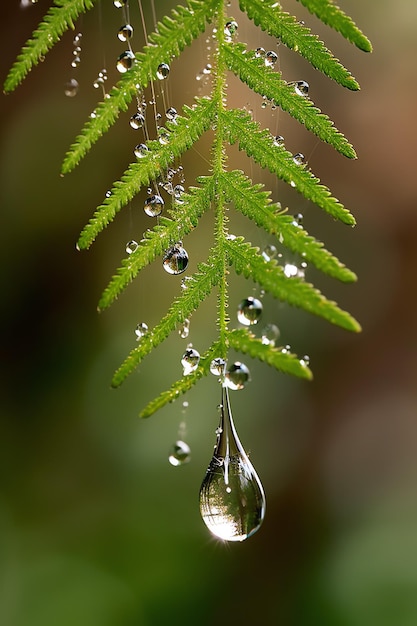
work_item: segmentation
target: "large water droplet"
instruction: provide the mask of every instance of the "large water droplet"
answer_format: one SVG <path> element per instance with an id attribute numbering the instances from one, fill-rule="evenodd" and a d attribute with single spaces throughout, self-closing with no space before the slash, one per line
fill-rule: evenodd
<path id="1" fill-rule="evenodd" d="M 222 389 L 221 415 L 217 441 L 212 459 L 209 465 L 200 489 L 200 510 L 203 521 L 212 534 L 226 541 L 243 541 L 252 535 L 261 527 L 265 514 L 266 502 L 262 484 L 239 439 L 233 421 L 227 387 Z"/>
<path id="2" fill-rule="evenodd" d="M 121 26 L 119 30 L 117 35 L 119 40 L 123 42 L 125 42 L 129 40 L 133 35 L 134 30 L 132 26 L 130 24 L 126 24 L 122 26 Z"/>
<path id="3" fill-rule="evenodd" d="M 296 81 L 294 84 L 294 88 L 296 93 L 301 96 L 305 97 L 308 95 L 309 89 L 309 84 L 305 81 Z"/>
<path id="4" fill-rule="evenodd" d="M 188 254 L 179 242 L 173 246 L 166 251 L 163 258 L 163 267 L 169 274 L 176 275 L 183 273 L 186 269 L 189 261 Z"/>
<path id="5" fill-rule="evenodd" d="M 147 145 L 142 143 L 143 144 L 138 144 L 134 149 L 134 153 L 137 158 L 143 158 L 148 155 L 149 149 Z"/>
<path id="6" fill-rule="evenodd" d="M 210 364 L 210 371 L 213 375 L 218 377 L 224 375 L 225 368 L 226 362 L 223 358 L 219 357 L 218 357 L 214 359 L 213 359 Z"/>
<path id="7" fill-rule="evenodd" d="M 274 66 L 278 60 L 278 55 L 273 51 L 267 51 L 265 54 L 264 59 L 265 65 L 268 67 L 274 67 Z"/>
<path id="8" fill-rule="evenodd" d="M 264 345 L 270 345 L 271 347 L 275 346 L 275 341 L 279 338 L 280 334 L 279 328 L 274 324 L 271 323 L 266 325 L 262 332 L 262 336 L 261 340 Z"/>
<path id="9" fill-rule="evenodd" d="M 238 26 L 237 22 L 233 20 L 231 20 L 226 23 L 224 30 L 226 37 L 231 38 L 237 32 Z"/>
<path id="10" fill-rule="evenodd" d="M 130 119 L 130 126 L 135 130 L 142 128 L 145 122 L 145 118 L 142 113 L 136 112 L 138 113 L 133 114 Z"/>
<path id="11" fill-rule="evenodd" d="M 129 50 L 119 55 L 116 65 L 117 70 L 121 73 L 127 72 L 132 66 L 135 59 L 134 53 Z"/>
<path id="12" fill-rule="evenodd" d="M 187 348 L 182 357 L 181 362 L 183 369 L 183 375 L 189 375 L 197 369 L 200 359 L 200 353 L 196 350 L 192 348 Z"/>
<path id="13" fill-rule="evenodd" d="M 144 205 L 144 211 L 148 216 L 153 217 L 159 216 L 162 212 L 164 204 L 164 201 L 160 195 L 154 194 L 146 199 Z"/>
<path id="14" fill-rule="evenodd" d="M 170 68 L 168 64 L 165 63 L 161 63 L 158 67 L 156 74 L 156 76 L 159 80 L 163 80 L 168 78 L 170 72 Z"/>
<path id="15" fill-rule="evenodd" d="M 64 92 L 67 97 L 73 97 L 77 95 L 79 88 L 79 84 L 77 80 L 73 78 L 66 83 Z"/>
<path id="16" fill-rule="evenodd" d="M 253 297 L 249 297 L 241 301 L 239 305 L 237 314 L 238 322 L 246 326 L 257 324 L 261 316 L 262 312 L 263 306 L 261 301 Z"/>
<path id="17" fill-rule="evenodd" d="M 225 384 L 229 389 L 234 390 L 240 390 L 245 387 L 246 383 L 250 381 L 250 372 L 247 366 L 240 362 L 234 362 L 228 369 L 225 376 Z"/>
<path id="18" fill-rule="evenodd" d="M 189 462 L 191 458 L 191 450 L 188 444 L 181 440 L 177 440 L 173 445 L 168 459 L 171 465 L 175 466 L 179 466 L 185 464 Z"/>

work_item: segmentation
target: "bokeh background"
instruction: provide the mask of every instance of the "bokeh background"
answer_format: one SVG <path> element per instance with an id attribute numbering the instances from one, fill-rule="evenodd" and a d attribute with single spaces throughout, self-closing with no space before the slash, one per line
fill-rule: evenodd
<path id="1" fill-rule="evenodd" d="M 289 343 L 298 354 L 310 354 L 315 382 L 298 382 L 251 361 L 252 383 L 231 398 L 238 430 L 264 483 L 269 505 L 262 529 L 243 545 L 224 545 L 210 537 L 198 515 L 198 491 L 213 447 L 219 392 L 215 380 L 206 380 L 187 395 L 188 409 L 176 402 L 145 422 L 136 417 L 145 403 L 179 376 L 184 340 L 174 335 L 117 392 L 108 388 L 112 373 L 135 343 L 133 329 L 139 321 L 155 324 L 179 289 L 180 279 L 163 274 L 158 263 L 146 270 L 107 313 L 96 313 L 98 297 L 120 261 L 127 241 L 139 237 L 148 224 L 139 196 L 87 253 L 75 251 L 76 238 L 97 204 L 130 162 L 136 139 L 124 116 L 75 171 L 64 178 L 59 176 L 61 159 L 98 99 L 92 83 L 105 62 L 111 86 L 117 79 L 113 61 L 124 47 L 114 36 L 123 19 L 109 0 L 76 25 L 83 32 L 81 65 L 75 72 L 71 68 L 73 34 L 69 34 L 13 95 L 0 95 L 1 309 L 1 357 L 0 623 L 4 626 L 143 626 L 227 623 L 303 626 L 414 626 L 417 622 L 417 422 L 415 277 L 416 271 L 416 85 L 415 74 L 417 5 L 411 0 L 353 0 L 342 4 L 374 42 L 373 55 L 363 54 L 309 16 L 295 0 L 282 3 L 313 28 L 360 81 L 362 92 L 351 94 L 317 74 L 304 61 L 249 25 L 233 3 L 229 10 L 239 23 L 239 40 L 278 51 L 280 68 L 286 80 L 308 80 L 311 96 L 356 146 L 359 161 L 348 162 L 279 112 L 261 108 L 262 100 L 230 79 L 230 104 L 252 109 L 256 120 L 285 136 L 288 148 L 305 153 L 312 169 L 354 213 L 359 224 L 354 230 L 336 223 L 267 175 L 264 182 L 292 213 L 303 212 L 305 226 L 360 276 L 357 285 L 343 286 L 308 269 L 307 277 L 361 321 L 364 332 L 356 337 L 264 297 L 265 321 L 279 324 L 282 344 Z M 43 0 L 23 11 L 15 0 L 0 5 L 0 80 L 50 4 Z M 194 78 L 206 63 L 207 45 L 204 37 L 173 64 L 166 88 L 167 101 L 178 109 L 207 88 Z M 203 351 L 216 329 L 213 297 L 192 318 L 190 340 Z M 211 215 L 186 241 L 192 271 L 211 243 Z M 166 459 L 183 420 L 192 452 L 192 463 L 174 469 Z M 183 161 L 187 185 L 207 169 L 208 136 Z M 231 214 L 231 230 L 262 246 L 272 242 L 245 220 Z M 231 276 L 231 311 L 255 286 Z M 261 172 L 231 148 L 231 163 L 259 181 Z M 75 98 L 64 96 L 64 83 L 75 75 L 81 87 Z M 138 6 L 131 2 L 137 50 L 142 42 Z M 159 0 L 155 4 L 159 19 L 175 3 Z M 152 9 L 144 2 L 146 19 L 152 31 Z"/>

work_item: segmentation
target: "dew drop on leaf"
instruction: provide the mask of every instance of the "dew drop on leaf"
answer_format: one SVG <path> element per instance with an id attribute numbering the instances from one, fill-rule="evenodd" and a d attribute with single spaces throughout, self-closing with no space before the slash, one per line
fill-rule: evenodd
<path id="1" fill-rule="evenodd" d="M 248 367 L 244 364 L 240 362 L 234 362 L 228 369 L 225 376 L 225 384 L 229 389 L 234 390 L 239 390 L 243 389 L 250 380 L 250 372 Z"/>
<path id="2" fill-rule="evenodd" d="M 301 165 L 305 164 L 305 156 L 301 153 L 296 153 L 293 157 L 294 164 Z"/>
<path id="3" fill-rule="evenodd" d="M 284 137 L 280 135 L 278 135 L 274 137 L 273 141 L 273 145 L 276 146 L 282 146 L 284 143 Z"/>
<path id="4" fill-rule="evenodd" d="M 149 150 L 149 149 L 146 145 L 146 144 L 141 143 L 143 144 L 138 144 L 134 149 L 134 153 L 137 158 L 143 158 L 148 154 Z"/>
<path id="5" fill-rule="evenodd" d="M 166 272 L 173 275 L 177 275 L 183 273 L 186 269 L 188 265 L 189 259 L 188 254 L 185 250 L 180 243 L 176 243 L 176 244 L 167 250 L 164 255 L 163 260 L 163 266 Z"/>
<path id="6" fill-rule="evenodd" d="M 119 55 L 116 65 L 117 70 L 121 73 L 127 72 L 132 66 L 135 59 L 134 53 L 129 50 Z"/>
<path id="7" fill-rule="evenodd" d="M 305 81 L 297 81 L 294 83 L 294 87 L 296 94 L 305 97 L 308 95 L 309 89 L 309 84 Z"/>
<path id="8" fill-rule="evenodd" d="M 217 440 L 213 455 L 200 489 L 200 510 L 203 521 L 212 534 L 225 541 L 243 541 L 252 535 L 261 527 L 265 514 L 266 502 L 262 484 L 239 439 L 233 420 L 227 388 L 223 388 L 222 392 L 223 396 L 220 407 L 221 413 L 219 426 L 217 430 Z"/>
<path id="9" fill-rule="evenodd" d="M 241 301 L 238 308 L 237 317 L 240 324 L 247 326 L 257 324 L 261 316 L 262 312 L 263 306 L 261 301 L 253 297 L 248 297 Z"/>
<path id="10" fill-rule="evenodd" d="M 175 121 L 177 117 L 178 114 L 176 109 L 173 107 L 169 107 L 166 111 L 166 118 L 171 121 Z"/>
<path id="11" fill-rule="evenodd" d="M 264 58 L 266 53 L 265 49 L 261 47 L 258 47 L 255 52 L 255 57 L 260 58 Z"/>
<path id="12" fill-rule="evenodd" d="M 135 329 L 135 334 L 137 338 L 137 340 L 140 340 L 143 336 L 147 334 L 149 329 L 147 324 L 143 322 L 142 322 L 138 324 Z"/>
<path id="13" fill-rule="evenodd" d="M 267 51 L 265 54 L 264 61 L 266 66 L 269 67 L 274 67 L 274 66 L 278 60 L 278 55 L 273 51 Z"/>
<path id="14" fill-rule="evenodd" d="M 226 23 L 224 30 L 225 35 L 230 38 L 234 36 L 237 31 L 238 27 L 237 21 L 231 20 Z"/>
<path id="15" fill-rule="evenodd" d="M 181 440 L 177 440 L 172 446 L 170 454 L 168 458 L 170 464 L 174 466 L 180 466 L 185 464 L 189 462 L 191 458 L 191 450 L 188 444 Z"/>
<path id="16" fill-rule="evenodd" d="M 226 361 L 222 358 L 218 357 L 214 359 L 213 359 L 210 364 L 210 373 L 217 377 L 225 375 L 224 374 L 226 364 Z"/>
<path id="17" fill-rule="evenodd" d="M 263 258 L 267 261 L 267 262 L 274 258 L 277 254 L 277 249 L 274 245 L 270 244 L 266 246 L 265 247 L 262 253 Z"/>
<path id="18" fill-rule="evenodd" d="M 276 342 L 280 336 L 280 332 L 278 327 L 274 324 L 271 323 L 266 325 L 262 332 L 262 336 L 261 338 L 262 344 L 267 345 L 274 347 Z"/>
<path id="19" fill-rule="evenodd" d="M 200 359 L 200 353 L 193 348 L 187 348 L 182 357 L 181 362 L 183 369 L 183 375 L 189 375 L 197 369 Z"/>
<path id="20" fill-rule="evenodd" d="M 170 67 L 169 65 L 165 63 L 161 63 L 158 67 L 156 74 L 156 77 L 160 80 L 164 80 L 168 78 L 170 71 Z"/>
<path id="21" fill-rule="evenodd" d="M 189 319 L 185 319 L 178 331 L 180 337 L 184 339 L 188 338 L 190 330 L 190 321 Z"/>
<path id="22" fill-rule="evenodd" d="M 160 195 L 156 194 L 150 196 L 145 200 L 144 207 L 144 212 L 150 217 L 155 217 L 159 216 L 162 212 L 164 205 L 164 201 Z"/>
<path id="23" fill-rule="evenodd" d="M 126 253 L 130 255 L 131 254 L 136 251 L 139 246 L 139 244 L 134 240 L 130 240 L 126 245 Z"/>

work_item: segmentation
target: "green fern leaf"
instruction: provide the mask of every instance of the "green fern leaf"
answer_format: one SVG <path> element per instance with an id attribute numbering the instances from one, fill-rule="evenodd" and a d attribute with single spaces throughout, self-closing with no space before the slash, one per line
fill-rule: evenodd
<path id="1" fill-rule="evenodd" d="M 297 189 L 297 191 L 335 218 L 349 225 L 353 225 L 356 223 L 352 214 L 336 199 L 332 196 L 328 188 L 320 184 L 319 180 L 306 168 L 295 163 L 293 155 L 282 147 L 274 145 L 273 138 L 267 130 L 261 130 L 258 124 L 254 122 L 246 112 L 239 110 L 230 110 L 222 113 L 226 133 L 231 144 L 238 142 L 239 147 L 263 167 L 267 168 L 281 179 Z"/>
<path id="2" fill-rule="evenodd" d="M 302 4 L 313 14 L 317 16 L 322 22 L 328 25 L 360 49 L 366 52 L 372 52 L 372 45 L 369 40 L 356 25 L 351 18 L 344 13 L 332 0 L 297 0 Z"/>
<path id="3" fill-rule="evenodd" d="M 274 260 L 267 262 L 258 253 L 258 249 L 253 248 L 240 237 L 227 240 L 226 244 L 230 261 L 234 266 L 236 273 L 252 279 L 260 285 L 274 297 L 286 302 L 291 305 L 323 318 L 334 324 L 351 331 L 359 332 L 360 327 L 357 321 L 349 314 L 341 309 L 333 302 L 328 300 L 316 289 L 311 285 L 296 277 L 288 278 L 281 267 Z"/>
<path id="4" fill-rule="evenodd" d="M 143 51 L 136 54 L 136 61 L 130 70 L 123 75 L 117 85 L 111 89 L 109 95 L 98 106 L 67 153 L 62 165 L 62 173 L 68 173 L 74 169 L 91 148 L 94 143 L 113 125 L 122 111 L 126 111 L 130 103 L 137 95 L 138 87 L 144 89 L 151 80 L 155 78 L 159 64 L 163 61 L 168 63 L 180 54 L 185 47 L 191 44 L 194 39 L 205 30 L 206 24 L 212 20 L 216 0 L 202 1 L 190 0 L 187 7 L 179 6 L 173 10 L 170 17 L 166 17 L 158 23 L 156 32 L 149 36 L 149 45 L 144 47 Z"/>
<path id="5" fill-rule="evenodd" d="M 137 162 L 130 165 L 119 181 L 115 183 L 111 191 L 111 195 L 100 205 L 82 232 L 78 241 L 78 248 L 83 249 L 88 248 L 93 242 L 99 233 L 112 221 L 117 213 L 138 193 L 141 188 L 157 178 L 176 158 L 180 157 L 209 128 L 216 113 L 215 103 L 207 98 L 202 98 L 191 108 L 185 106 L 183 111 L 186 115 L 182 117 L 178 116 L 176 124 L 167 124 L 170 131 L 168 144 L 162 145 L 157 141 L 146 142 L 150 152 Z"/>
<path id="6" fill-rule="evenodd" d="M 247 50 L 244 44 L 230 44 L 224 47 L 225 58 L 228 68 L 233 72 L 254 91 L 272 101 L 286 111 L 322 140 L 330 144 L 339 152 L 349 158 L 356 158 L 356 154 L 352 146 L 346 139 L 342 133 L 336 129 L 332 121 L 317 108 L 307 97 L 298 95 L 292 85 L 285 82 L 277 72 L 267 67 L 262 59 L 256 57 L 254 52 Z"/>
<path id="7" fill-rule="evenodd" d="M 115 373 L 112 382 L 113 387 L 119 386 L 125 379 L 139 364 L 150 351 L 164 341 L 179 323 L 191 315 L 210 293 L 213 287 L 219 283 L 222 269 L 217 256 L 212 255 L 207 263 L 198 265 L 198 272 L 191 277 L 187 283 L 187 287 L 181 295 L 175 299 L 167 313 L 153 330 L 141 338 L 139 345 L 132 350 L 124 362 Z"/>
<path id="8" fill-rule="evenodd" d="M 281 372 L 310 380 L 312 379 L 312 373 L 305 363 L 295 355 L 284 350 L 263 344 L 261 340 L 256 338 L 252 333 L 245 329 L 235 329 L 229 332 L 228 337 L 229 346 L 238 351 L 258 359 Z"/>
<path id="9" fill-rule="evenodd" d="M 32 68 L 40 62 L 51 48 L 60 40 L 64 32 L 70 28 L 75 29 L 74 23 L 81 14 L 92 8 L 97 0 L 55 0 L 54 5 L 48 11 L 43 20 L 33 34 L 32 38 L 28 40 L 11 69 L 4 83 L 4 91 L 7 93 L 13 91 L 23 80 Z"/>
<path id="10" fill-rule="evenodd" d="M 352 90 L 359 90 L 359 85 L 350 73 L 332 54 L 319 39 L 316 35 L 312 34 L 309 28 L 297 21 L 295 17 L 281 10 L 274 0 L 239 0 L 240 7 L 256 24 L 271 35 L 276 37 L 288 47 L 299 53 L 317 69 L 341 85 Z"/>
<path id="11" fill-rule="evenodd" d="M 262 191 L 263 185 L 252 186 L 251 181 L 240 171 L 231 171 L 223 174 L 224 186 L 227 190 L 228 197 L 234 204 L 235 208 L 252 220 L 260 227 L 272 235 L 276 235 L 281 243 L 295 253 L 302 255 L 304 260 L 312 264 L 324 273 L 345 282 L 353 282 L 357 280 L 357 276 L 334 256 L 324 248 L 323 243 L 308 235 L 306 231 L 298 225 L 294 225 L 294 218 L 282 213 L 280 205 L 272 204 L 268 192 Z"/>
<path id="12" fill-rule="evenodd" d="M 151 230 L 145 232 L 144 237 L 135 251 L 122 261 L 122 265 L 104 292 L 99 302 L 99 310 L 103 310 L 111 305 L 118 296 L 137 275 L 141 270 L 153 261 L 169 247 L 189 233 L 197 224 L 200 217 L 210 206 L 210 199 L 205 188 L 193 188 L 186 194 L 182 194 L 181 205 L 177 204 L 172 212 L 176 219 L 160 218 L 160 223 Z"/>

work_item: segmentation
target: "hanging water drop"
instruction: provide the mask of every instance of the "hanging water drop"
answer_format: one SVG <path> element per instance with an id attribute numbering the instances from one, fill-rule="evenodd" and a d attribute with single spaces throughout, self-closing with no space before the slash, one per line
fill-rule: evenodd
<path id="1" fill-rule="evenodd" d="M 280 331 L 278 327 L 274 324 L 271 323 L 266 325 L 262 332 L 262 336 L 261 338 L 262 344 L 267 345 L 274 347 L 275 343 L 278 339 L 280 335 Z"/>
<path id="2" fill-rule="evenodd" d="M 239 439 L 234 425 L 227 388 L 223 388 L 222 393 L 221 414 L 219 427 L 217 431 L 217 440 L 213 456 L 208 468 L 200 489 L 200 510 L 202 518 L 210 532 L 221 539 L 227 541 L 243 541 L 252 535 L 261 527 L 265 514 L 266 502 L 262 484 Z"/>
<path id="3" fill-rule="evenodd" d="M 116 65 L 117 70 L 121 73 L 127 72 L 132 66 L 135 59 L 134 53 L 129 50 L 119 55 Z"/>
<path id="4" fill-rule="evenodd" d="M 113 3 L 115 7 L 119 9 L 124 7 L 127 3 L 128 0 L 114 0 Z"/>
<path id="5" fill-rule="evenodd" d="M 190 320 L 186 318 L 180 327 L 178 332 L 181 338 L 184 339 L 188 338 L 190 330 Z"/>
<path id="6" fill-rule="evenodd" d="M 182 357 L 181 362 L 183 369 L 183 374 L 188 375 L 192 373 L 197 369 L 200 359 L 200 353 L 196 350 L 192 348 L 187 348 Z"/>
<path id="7" fill-rule="evenodd" d="M 307 97 L 309 90 L 309 84 L 305 81 L 296 81 L 294 84 L 294 89 L 297 94 L 303 97 Z"/>
<path id="8" fill-rule="evenodd" d="M 135 130 L 142 128 L 145 122 L 145 117 L 140 113 L 138 112 L 131 116 L 129 124 Z"/>
<path id="9" fill-rule="evenodd" d="M 269 261 L 274 258 L 277 254 L 277 249 L 274 245 L 270 244 L 268 244 L 264 249 L 262 253 L 263 258 L 268 262 Z"/>
<path id="10" fill-rule="evenodd" d="M 130 255 L 131 254 L 135 252 L 139 246 L 139 244 L 134 240 L 130 240 L 126 245 L 126 253 Z"/>
<path id="11" fill-rule="evenodd" d="M 229 389 L 234 390 L 240 390 L 244 388 L 247 382 L 250 382 L 250 372 L 247 366 L 240 362 L 234 362 L 228 369 L 225 375 L 225 384 Z"/>
<path id="12" fill-rule="evenodd" d="M 135 329 L 135 334 L 137 338 L 137 340 L 140 340 L 143 336 L 147 334 L 149 329 L 147 324 L 143 322 L 142 322 L 138 324 Z"/>
<path id="13" fill-rule="evenodd" d="M 274 67 L 274 66 L 278 60 L 278 55 L 273 51 L 267 51 L 265 54 L 264 58 L 265 66 L 270 67 Z"/>
<path id="14" fill-rule="evenodd" d="M 164 201 L 160 195 L 154 194 L 146 199 L 144 205 L 144 212 L 150 217 L 155 217 L 159 216 L 162 212 L 164 205 Z"/>
<path id="15" fill-rule="evenodd" d="M 149 150 L 149 149 L 146 144 L 141 143 L 143 144 L 138 144 L 134 149 L 134 153 L 137 158 L 143 158 L 148 154 Z"/>
<path id="16" fill-rule="evenodd" d="M 253 297 L 249 297 L 241 301 L 239 305 L 237 315 L 238 321 L 243 325 L 248 326 L 252 325 L 257 324 L 261 316 L 262 312 L 263 306 L 261 301 Z"/>
<path id="17" fill-rule="evenodd" d="M 179 241 L 173 246 L 166 251 L 163 258 L 163 266 L 166 272 L 173 275 L 177 275 L 182 273 L 186 270 L 189 261 L 188 254 Z"/>
<path id="18" fill-rule="evenodd" d="M 191 458 L 191 450 L 188 444 L 181 440 L 177 440 L 173 445 L 170 454 L 168 458 L 170 464 L 174 466 L 178 466 L 183 465 L 189 462 Z"/>
<path id="19" fill-rule="evenodd" d="M 129 40 L 133 35 L 134 30 L 132 26 L 130 24 L 126 24 L 122 26 L 121 26 L 117 34 L 119 40 L 123 42 L 125 42 Z"/>
<path id="20" fill-rule="evenodd" d="M 165 63 L 161 63 L 158 67 L 156 74 L 156 77 L 160 80 L 164 80 L 168 78 L 170 71 L 170 67 L 169 65 Z"/>
<path id="21" fill-rule="evenodd" d="M 219 357 L 218 357 L 214 359 L 213 359 L 210 364 L 210 372 L 215 376 L 220 377 L 224 375 L 225 370 L 226 362 L 223 358 Z"/>
<path id="22" fill-rule="evenodd" d="M 74 97 L 77 95 L 79 88 L 79 84 L 77 80 L 73 78 L 66 83 L 64 92 L 67 97 Z"/>
<path id="23" fill-rule="evenodd" d="M 237 21 L 231 20 L 226 23 L 224 30 L 225 35 L 229 38 L 233 37 L 236 34 L 238 27 Z"/>

